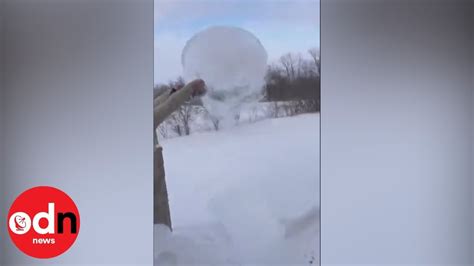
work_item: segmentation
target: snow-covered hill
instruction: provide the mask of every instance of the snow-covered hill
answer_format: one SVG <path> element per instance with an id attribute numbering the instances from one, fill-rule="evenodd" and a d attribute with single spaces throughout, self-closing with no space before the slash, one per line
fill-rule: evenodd
<path id="1" fill-rule="evenodd" d="M 165 165 L 174 230 L 172 234 L 160 226 L 155 226 L 155 262 L 174 261 L 178 265 L 256 265 L 314 265 L 318 263 L 319 249 L 319 114 L 306 114 L 292 117 L 265 120 L 215 132 L 199 133 L 184 137 L 161 140 L 164 151 Z"/>

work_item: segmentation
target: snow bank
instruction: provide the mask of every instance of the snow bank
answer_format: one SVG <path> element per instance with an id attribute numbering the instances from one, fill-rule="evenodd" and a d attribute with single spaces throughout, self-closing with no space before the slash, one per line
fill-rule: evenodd
<path id="1" fill-rule="evenodd" d="M 216 132 L 200 133 L 185 137 L 164 140 L 160 142 L 164 148 L 165 163 L 174 230 L 172 234 L 161 229 L 156 229 L 155 261 L 175 261 L 179 265 L 187 264 L 198 265 L 239 265 L 254 264 L 273 265 L 277 264 L 294 265 L 313 265 L 318 262 L 319 250 L 319 114 L 308 114 L 293 117 L 265 120 L 255 123 Z"/>

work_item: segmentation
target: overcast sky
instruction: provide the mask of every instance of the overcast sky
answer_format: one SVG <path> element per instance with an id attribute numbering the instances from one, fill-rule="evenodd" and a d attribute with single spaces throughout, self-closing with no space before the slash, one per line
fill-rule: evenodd
<path id="1" fill-rule="evenodd" d="M 307 57 L 307 50 L 312 47 L 319 47 L 319 34 L 320 30 L 319 19 L 319 0 L 155 0 L 155 83 L 165 83 L 182 74 L 181 57 L 181 52 L 186 42 L 196 33 L 210 26 L 223 25 L 241 27 L 255 34 L 267 51 L 270 63 L 275 61 L 282 55 L 288 52 L 300 53 Z"/>

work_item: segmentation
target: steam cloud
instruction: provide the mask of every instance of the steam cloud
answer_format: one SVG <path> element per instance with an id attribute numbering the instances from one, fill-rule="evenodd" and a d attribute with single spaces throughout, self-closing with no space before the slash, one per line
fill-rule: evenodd
<path id="1" fill-rule="evenodd" d="M 255 103 L 262 97 L 262 89 L 267 63 L 267 52 L 258 39 L 251 33 L 238 27 L 216 26 L 204 30 L 193 36 L 186 44 L 182 53 L 182 63 L 184 70 L 184 76 L 186 80 L 201 78 L 205 80 L 208 87 L 208 93 L 203 99 L 204 104 L 214 118 L 220 120 L 222 125 L 229 125 L 238 114 L 243 106 Z"/>

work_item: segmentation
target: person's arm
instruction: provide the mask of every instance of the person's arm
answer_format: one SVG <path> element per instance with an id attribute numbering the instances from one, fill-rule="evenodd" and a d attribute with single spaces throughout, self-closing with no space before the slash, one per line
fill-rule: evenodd
<path id="1" fill-rule="evenodd" d="M 160 95 L 154 99 L 154 108 L 155 108 L 159 105 L 163 103 L 168 99 L 171 94 L 171 90 L 167 89 L 169 90 L 167 90 Z"/>
<path id="2" fill-rule="evenodd" d="M 169 115 L 175 111 L 187 101 L 190 100 L 191 96 L 195 96 L 202 95 L 205 91 L 205 84 L 203 80 L 198 79 L 189 83 L 169 96 L 166 101 L 154 107 L 154 124 L 155 128 L 165 120 Z"/>

